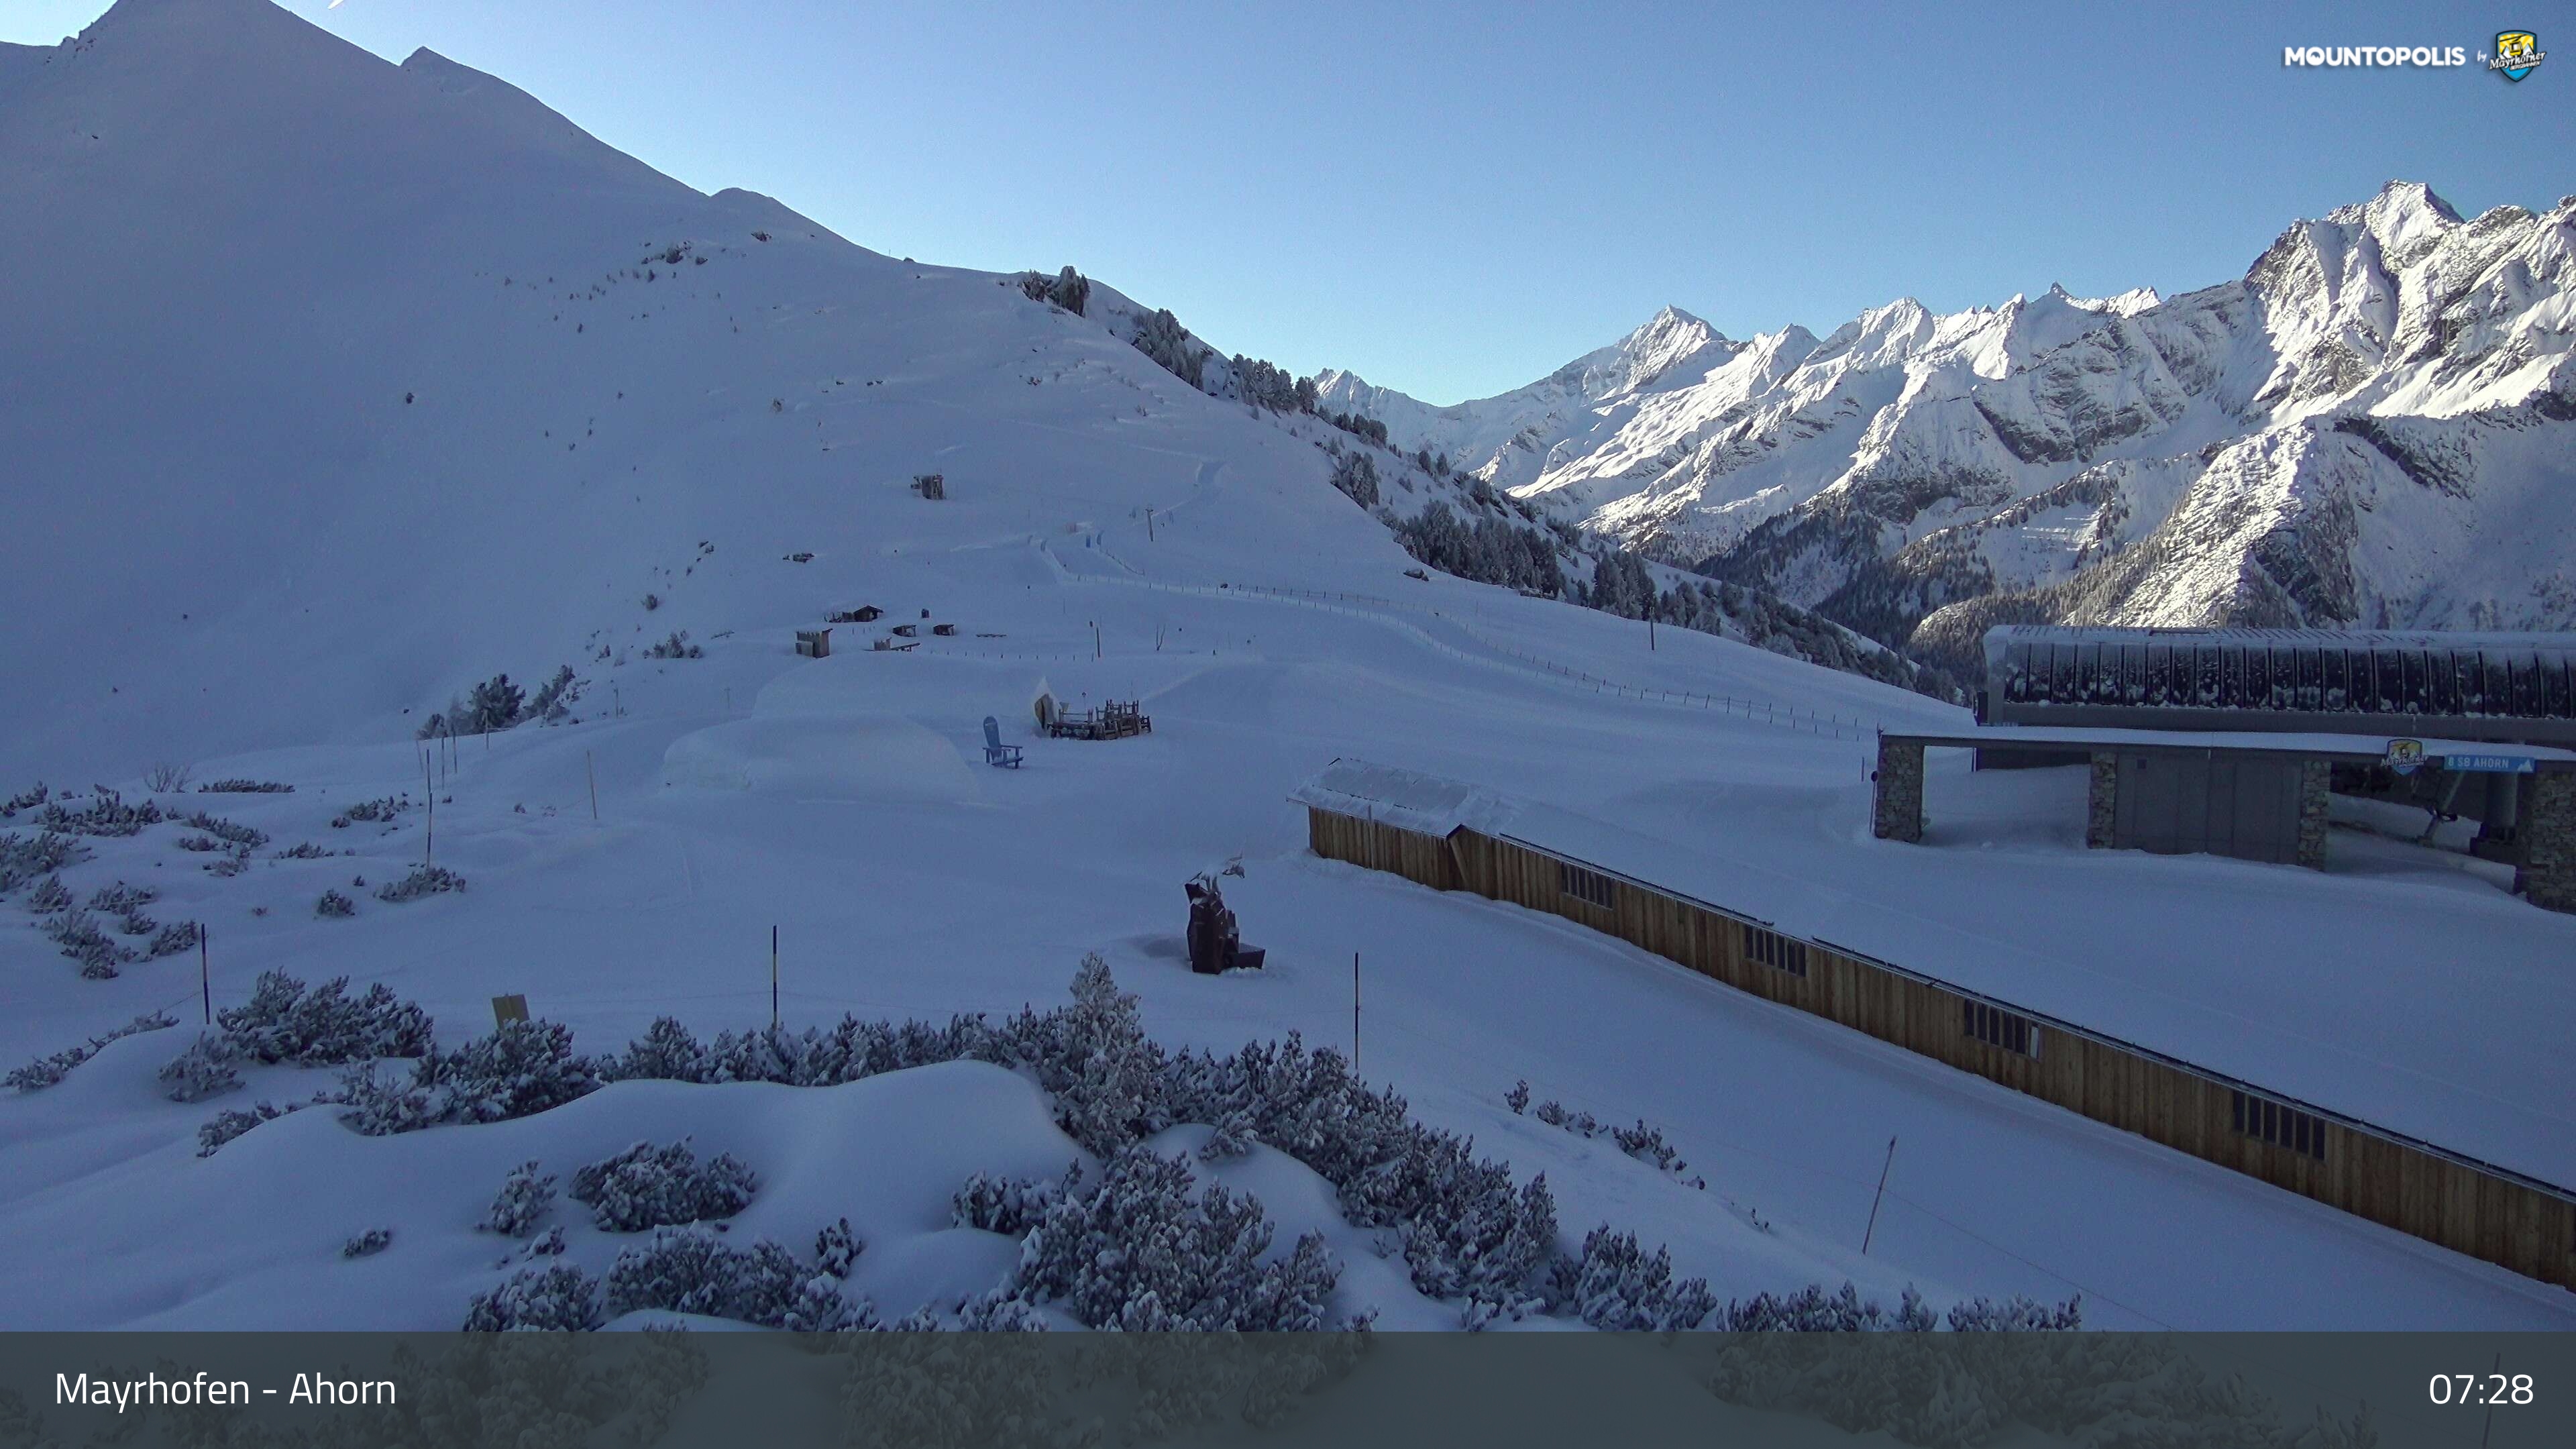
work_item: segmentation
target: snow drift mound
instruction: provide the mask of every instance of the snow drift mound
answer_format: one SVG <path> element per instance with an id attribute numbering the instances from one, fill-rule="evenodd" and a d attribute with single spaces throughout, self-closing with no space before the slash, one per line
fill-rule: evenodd
<path id="1" fill-rule="evenodd" d="M 663 777 L 665 786 L 753 791 L 803 799 L 932 804 L 979 800 L 982 792 L 956 747 L 913 720 L 881 715 L 800 715 L 735 721 L 684 735 L 665 750 Z"/>

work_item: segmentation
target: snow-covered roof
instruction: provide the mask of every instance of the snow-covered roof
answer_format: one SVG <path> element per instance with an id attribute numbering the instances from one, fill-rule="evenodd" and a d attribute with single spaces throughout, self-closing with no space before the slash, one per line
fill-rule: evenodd
<path id="1" fill-rule="evenodd" d="M 1984 637 L 1990 662 L 2007 646 L 2019 644 L 2086 645 L 2152 645 L 2286 649 L 2313 648 L 2348 650 L 2423 650 L 2446 653 L 2483 652 L 2538 653 L 2554 657 L 2576 655 L 2576 632 L 2450 631 L 2446 630 L 2372 631 L 2237 627 L 2219 628 L 2181 628 L 2016 624 L 1991 627 Z"/>
<path id="2" fill-rule="evenodd" d="M 2391 741 L 2402 738 L 2416 739 L 2430 758 L 2460 755 L 2523 757 L 2559 765 L 2576 764 L 2576 750 L 2534 744 L 2457 740 L 2390 732 L 2268 731 L 2227 731 L 2006 724 L 1937 731 L 1888 730 L 1885 737 L 1944 747 L 1985 747 L 2003 749 L 2034 746 L 2183 748 L 2286 753 L 2320 757 L 2383 758 Z"/>
<path id="3" fill-rule="evenodd" d="M 1516 811 L 1514 805 L 1472 784 L 1364 760 L 1338 757 L 1291 792 L 1290 800 L 1306 805 L 1444 838 L 1463 825 L 1487 833 L 1498 833 Z"/>

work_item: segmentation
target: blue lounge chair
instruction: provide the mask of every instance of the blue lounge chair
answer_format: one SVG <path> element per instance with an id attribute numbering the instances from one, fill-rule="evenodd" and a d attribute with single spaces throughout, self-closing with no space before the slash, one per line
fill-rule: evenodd
<path id="1" fill-rule="evenodd" d="M 988 715 L 983 722 L 985 739 L 985 759 L 988 766 L 1018 768 L 1022 762 L 1022 747 L 1002 744 L 997 718 Z"/>

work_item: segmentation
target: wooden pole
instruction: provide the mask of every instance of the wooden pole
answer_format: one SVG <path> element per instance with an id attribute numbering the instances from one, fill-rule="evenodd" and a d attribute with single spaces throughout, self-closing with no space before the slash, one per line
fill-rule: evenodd
<path id="1" fill-rule="evenodd" d="M 778 1029 L 780 1022 L 779 999 L 779 961 L 778 928 L 774 923 L 772 943 L 772 983 L 773 1031 Z"/>
<path id="2" fill-rule="evenodd" d="M 588 782 L 591 806 L 595 823 L 599 820 L 593 752 L 585 750 L 585 769 Z"/>
<path id="3" fill-rule="evenodd" d="M 430 777 L 429 764 L 424 758 L 424 789 L 428 797 L 424 847 L 424 864 L 434 859 L 434 828 L 436 793 Z"/>
<path id="4" fill-rule="evenodd" d="M 1897 1139 L 1892 1135 L 1874 1199 L 1873 1204 L 1861 1251 L 1866 1256 L 1874 1231 L 1875 1221 L 1889 1173 Z"/>
<path id="5" fill-rule="evenodd" d="M 201 921 L 196 924 L 200 949 L 201 975 L 201 988 L 205 1025 L 212 1026 L 210 972 L 206 929 Z"/>

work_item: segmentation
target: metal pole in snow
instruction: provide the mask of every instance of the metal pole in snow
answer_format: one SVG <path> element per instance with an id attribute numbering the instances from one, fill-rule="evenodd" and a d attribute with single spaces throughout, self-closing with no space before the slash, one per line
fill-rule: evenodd
<path id="1" fill-rule="evenodd" d="M 1874 1231 L 1875 1221 L 1891 1166 L 1897 1139 L 1892 1135 L 1876 1192 L 1861 1251 L 1866 1256 Z"/>
<path id="2" fill-rule="evenodd" d="M 772 945 L 772 982 L 773 1032 L 780 1026 L 779 998 L 779 961 L 778 928 L 774 923 Z"/>
<path id="3" fill-rule="evenodd" d="M 593 752 L 585 750 L 585 769 L 589 787 L 590 801 L 595 824 L 599 819 L 596 791 L 595 768 L 593 761 Z"/>
<path id="4" fill-rule="evenodd" d="M 197 924 L 201 966 L 201 988 L 205 1024 L 211 1027 L 211 1000 L 210 971 L 206 928 L 200 920 Z"/>
<path id="5" fill-rule="evenodd" d="M 424 844 L 424 864 L 429 863 L 434 857 L 434 826 L 436 795 L 430 779 L 429 762 L 424 757 L 424 789 L 428 797 Z"/>
<path id="6" fill-rule="evenodd" d="M 1353 961 L 1353 986 L 1354 990 L 1353 1013 L 1353 1073 L 1355 1077 L 1359 1074 L 1360 1050 L 1361 985 L 1360 980 L 1360 953 L 1355 951 Z"/>

